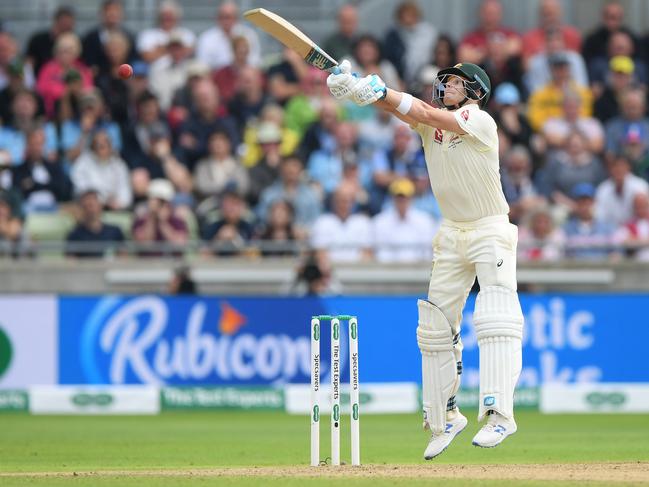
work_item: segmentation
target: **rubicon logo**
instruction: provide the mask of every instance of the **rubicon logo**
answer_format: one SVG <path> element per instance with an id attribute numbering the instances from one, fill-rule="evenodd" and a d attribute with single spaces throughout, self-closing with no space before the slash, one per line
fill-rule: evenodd
<path id="1" fill-rule="evenodd" d="M 12 359 L 13 353 L 11 343 L 8 336 L 0 325 L 0 379 L 8 369 Z"/>

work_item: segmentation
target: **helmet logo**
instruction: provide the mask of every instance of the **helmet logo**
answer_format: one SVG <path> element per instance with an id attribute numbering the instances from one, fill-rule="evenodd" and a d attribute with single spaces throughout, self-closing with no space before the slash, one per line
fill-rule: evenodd
<path id="1" fill-rule="evenodd" d="M 458 68 L 462 67 L 462 63 L 459 63 L 455 65 L 454 68 Z"/>

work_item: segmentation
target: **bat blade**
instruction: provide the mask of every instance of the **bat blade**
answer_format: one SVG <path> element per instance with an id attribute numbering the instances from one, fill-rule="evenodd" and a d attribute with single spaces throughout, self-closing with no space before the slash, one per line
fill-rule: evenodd
<path id="1" fill-rule="evenodd" d="M 292 24 L 280 16 L 263 8 L 257 8 L 247 11 L 243 14 L 244 18 L 252 23 L 276 39 L 284 45 L 300 54 L 308 64 L 312 65 L 319 69 L 329 71 L 339 65 L 336 61 L 307 36 Z"/>

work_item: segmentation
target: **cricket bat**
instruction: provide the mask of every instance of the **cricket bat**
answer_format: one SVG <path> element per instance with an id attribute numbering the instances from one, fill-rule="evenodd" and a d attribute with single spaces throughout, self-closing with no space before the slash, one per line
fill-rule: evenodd
<path id="1" fill-rule="evenodd" d="M 243 17 L 276 39 L 287 47 L 295 51 L 302 56 L 307 63 L 319 69 L 327 71 L 332 71 L 338 66 L 338 62 L 325 52 L 314 42 L 296 27 L 280 16 L 263 8 L 257 8 L 244 12 Z"/>

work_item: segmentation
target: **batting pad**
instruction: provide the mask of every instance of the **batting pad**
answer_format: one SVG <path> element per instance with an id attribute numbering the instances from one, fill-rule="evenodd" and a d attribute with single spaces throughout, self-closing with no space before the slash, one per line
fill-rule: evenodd
<path id="1" fill-rule="evenodd" d="M 430 302 L 423 300 L 417 300 L 419 315 L 417 333 L 417 340 L 422 356 L 422 380 L 424 419 L 431 431 L 439 434 L 445 430 L 447 403 L 456 388 L 456 383 L 458 379 L 457 366 L 453 349 L 453 338 L 450 324 L 441 310 Z"/>
<path id="2" fill-rule="evenodd" d="M 481 289 L 477 296 L 473 320 L 479 345 L 480 379 L 480 399 L 478 419 L 482 421 L 488 410 L 494 410 L 509 419 L 513 419 L 513 393 L 522 368 L 522 354 L 521 345 L 523 326 L 523 317 L 516 291 L 501 286 L 488 286 Z"/>

